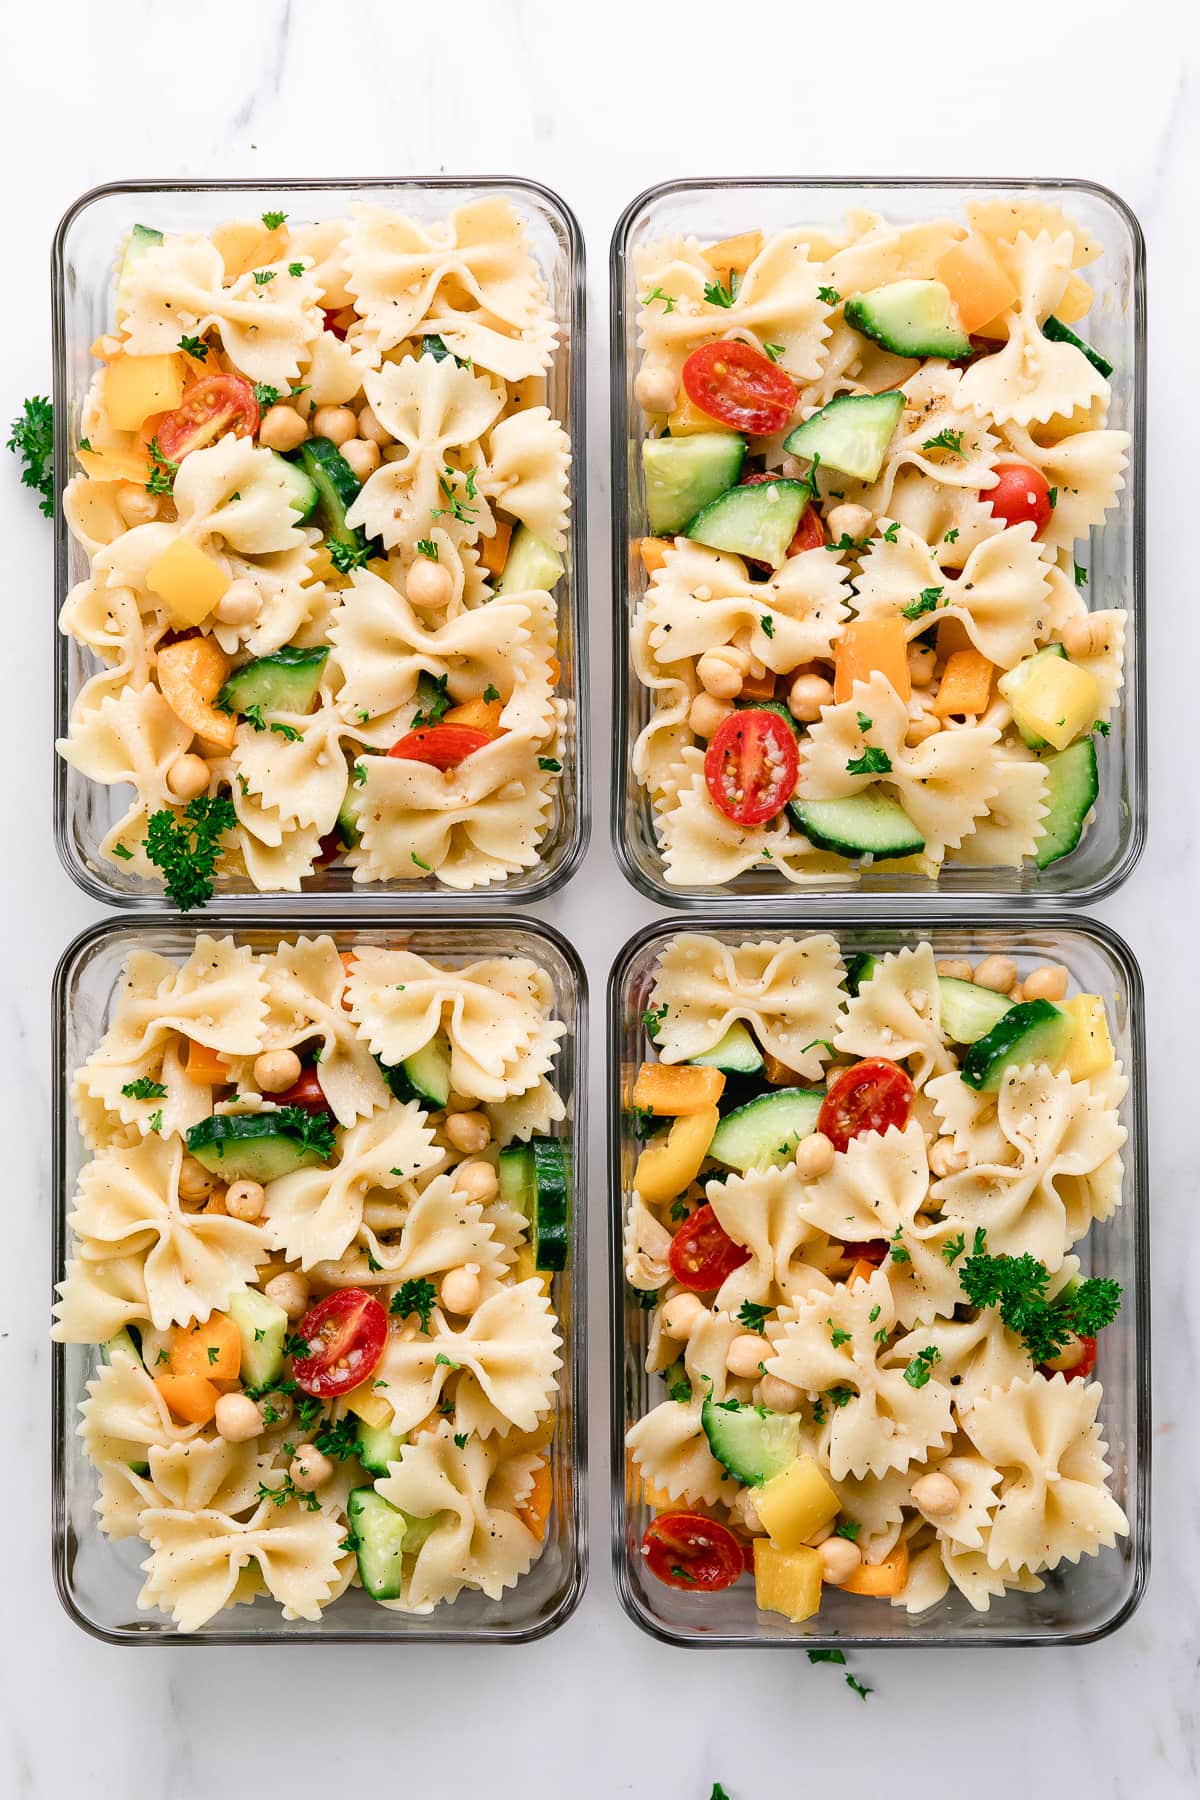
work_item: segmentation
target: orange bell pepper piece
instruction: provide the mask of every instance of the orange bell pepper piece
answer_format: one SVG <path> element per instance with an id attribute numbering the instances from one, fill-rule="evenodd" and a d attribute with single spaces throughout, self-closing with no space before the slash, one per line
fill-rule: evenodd
<path id="1" fill-rule="evenodd" d="M 866 1596 L 883 1597 L 894 1597 L 902 1591 L 907 1583 L 909 1571 L 909 1553 L 907 1540 L 901 1538 L 883 1561 L 873 1564 L 863 1563 L 848 1580 L 840 1584 L 843 1591 Z"/>
<path id="2" fill-rule="evenodd" d="M 203 1376 L 195 1374 L 184 1375 L 168 1372 L 154 1375 L 154 1384 L 170 1410 L 175 1416 L 187 1422 L 203 1425 L 209 1422 L 214 1415 L 219 1393 L 213 1383 Z"/>
<path id="3" fill-rule="evenodd" d="M 188 1038 L 184 1068 L 188 1079 L 196 1083 L 215 1086 L 228 1084 L 232 1079 L 229 1071 L 221 1057 L 216 1051 Z"/>
<path id="4" fill-rule="evenodd" d="M 911 681 L 907 658 L 907 640 L 903 621 L 897 614 L 889 617 L 856 620 L 847 625 L 835 648 L 834 703 L 850 701 L 855 681 L 868 681 L 875 671 L 883 673 L 905 703 L 911 698 Z"/>
<path id="5" fill-rule="evenodd" d="M 955 650 L 948 659 L 931 710 L 938 717 L 944 718 L 954 715 L 979 715 L 986 711 L 989 700 L 994 669 L 992 663 L 975 648 Z"/>
<path id="6" fill-rule="evenodd" d="M 726 1080 L 724 1072 L 716 1068 L 658 1063 L 642 1064 L 634 1086 L 632 1104 L 637 1109 L 650 1109 L 656 1116 L 676 1116 L 699 1113 L 716 1104 L 722 1094 Z"/>
<path id="7" fill-rule="evenodd" d="M 240 1374 L 242 1343 L 240 1331 L 230 1316 L 223 1313 L 213 1313 L 208 1320 L 175 1327 L 169 1352 L 169 1373 L 180 1376 L 202 1376 L 209 1381 L 234 1381 Z"/>
<path id="8" fill-rule="evenodd" d="M 639 541 L 639 555 L 646 573 L 652 575 L 665 566 L 666 552 L 673 547 L 672 540 L 658 537 L 642 537 Z"/>
<path id="9" fill-rule="evenodd" d="M 532 1488 L 524 1503 L 518 1510 L 518 1515 L 533 1535 L 540 1540 L 544 1539 L 553 1497 L 553 1483 L 550 1469 L 546 1463 L 540 1463 L 534 1472 Z"/>

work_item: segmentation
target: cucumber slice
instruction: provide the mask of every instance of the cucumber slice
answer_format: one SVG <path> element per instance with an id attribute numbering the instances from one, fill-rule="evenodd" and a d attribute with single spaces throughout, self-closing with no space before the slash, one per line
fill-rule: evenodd
<path id="1" fill-rule="evenodd" d="M 516 1143 L 500 1151 L 498 1163 L 499 1192 L 502 1202 L 527 1218 L 532 1218 L 533 1198 L 533 1158 L 529 1143 Z"/>
<path id="2" fill-rule="evenodd" d="M 711 1158 L 741 1172 L 781 1164 L 790 1158 L 798 1141 L 814 1132 L 825 1093 L 824 1089 L 781 1088 L 770 1093 L 759 1096 L 726 1114 L 716 1129 L 708 1153 Z"/>
<path id="3" fill-rule="evenodd" d="M 784 441 L 784 449 L 796 455 L 820 460 L 823 465 L 862 481 L 875 481 L 904 406 L 904 395 L 896 390 L 873 395 L 843 395 L 833 400 L 792 431 Z"/>
<path id="4" fill-rule="evenodd" d="M 852 953 L 845 958 L 845 985 L 848 992 L 854 997 L 858 994 L 862 985 L 873 977 L 878 967 L 878 959 L 870 953 Z"/>
<path id="5" fill-rule="evenodd" d="M 376 1477 L 388 1475 L 390 1463 L 398 1460 L 406 1438 L 386 1428 L 373 1427 L 360 1419 L 357 1425 L 357 1457 L 364 1469 Z"/>
<path id="6" fill-rule="evenodd" d="M 710 1050 L 691 1059 L 694 1066 L 714 1067 L 729 1073 L 748 1075 L 760 1073 L 764 1066 L 763 1055 L 747 1027 L 741 1021 L 735 1021 L 716 1045 Z"/>
<path id="7" fill-rule="evenodd" d="M 421 343 L 420 356 L 428 355 L 439 362 L 453 355 L 439 334 L 428 334 L 422 338 Z"/>
<path id="8" fill-rule="evenodd" d="M 278 472 L 282 477 L 287 488 L 291 505 L 298 515 L 299 522 L 303 523 L 310 519 L 316 510 L 320 496 L 315 483 L 300 464 L 273 451 Z"/>
<path id="9" fill-rule="evenodd" d="M 676 438 L 647 439 L 642 447 L 649 531 L 657 535 L 672 535 L 682 530 L 704 506 L 738 482 L 747 446 L 741 435 L 715 432 Z"/>
<path id="10" fill-rule="evenodd" d="M 744 1484 L 759 1486 L 788 1467 L 797 1457 L 799 1445 L 800 1419 L 799 1414 L 780 1414 L 733 1401 L 717 1403 L 710 1397 L 702 1404 L 701 1423 L 713 1455 L 733 1477 Z"/>
<path id="11" fill-rule="evenodd" d="M 298 1169 L 322 1164 L 330 1160 L 314 1147 L 302 1143 L 294 1128 L 280 1122 L 280 1112 L 212 1115 L 187 1131 L 187 1149 L 210 1173 L 219 1173 L 225 1180 L 251 1179 L 266 1183 Z"/>
<path id="12" fill-rule="evenodd" d="M 568 1171 L 564 1147 L 558 1140 L 534 1137 L 530 1142 L 533 1195 L 532 1236 L 536 1266 L 539 1271 L 560 1272 L 567 1266 L 569 1218 Z"/>
<path id="13" fill-rule="evenodd" d="M 315 510 L 316 520 L 328 538 L 348 549 L 360 551 L 366 548 L 366 539 L 361 531 L 346 524 L 346 514 L 358 496 L 361 485 L 348 464 L 331 440 L 314 436 L 301 445 L 297 453 L 298 462 L 317 488 L 318 500 Z"/>
<path id="14" fill-rule="evenodd" d="M 943 357 L 951 360 L 971 354 L 970 337 L 962 330 L 948 287 L 936 280 L 906 279 L 885 285 L 847 300 L 843 309 L 846 322 L 888 350 L 905 357 Z"/>
<path id="15" fill-rule="evenodd" d="M 359 785 L 349 778 L 346 789 L 336 818 L 335 827 L 342 844 L 348 849 L 355 847 L 360 840 L 361 832 L 359 821 L 358 802 Z"/>
<path id="16" fill-rule="evenodd" d="M 253 704 L 265 711 L 311 712 L 329 653 L 328 647 L 304 649 L 294 646 L 286 646 L 273 653 L 245 664 L 235 670 L 218 692 L 217 703 L 219 710 L 245 714 Z"/>
<path id="17" fill-rule="evenodd" d="M 951 1041 L 969 1046 L 983 1037 L 1011 1010 L 1014 1003 L 1005 996 L 971 982 L 951 977 L 939 977 L 940 1017 L 943 1032 Z"/>
<path id="18" fill-rule="evenodd" d="M 140 1365 L 141 1361 L 140 1336 L 134 1327 L 125 1327 L 100 1347 L 104 1364 L 111 1364 L 117 1355 L 124 1355 Z"/>
<path id="19" fill-rule="evenodd" d="M 1047 796 L 1050 808 L 1041 823 L 1042 835 L 1036 847 L 1035 861 L 1038 868 L 1043 869 L 1075 849 L 1081 838 L 1085 821 L 1098 796 L 1099 786 L 1095 747 L 1092 737 L 1080 739 L 1063 751 L 1043 758 L 1048 777 Z"/>
<path id="20" fill-rule="evenodd" d="M 1113 374 L 1113 365 L 1087 342 L 1078 336 L 1054 315 L 1049 315 L 1042 327 L 1043 336 L 1052 341 L 1071 344 L 1080 351 L 1106 380 Z"/>
<path id="21" fill-rule="evenodd" d="M 451 1090 L 450 1072 L 451 1056 L 448 1041 L 440 1032 L 428 1044 L 401 1063 L 392 1067 L 379 1063 L 395 1098 L 405 1102 L 415 1100 L 428 1110 L 439 1110 L 445 1107 Z"/>
<path id="22" fill-rule="evenodd" d="M 399 1598 L 402 1584 L 402 1561 L 409 1521 L 405 1513 L 394 1507 L 371 1487 L 361 1487 L 351 1491 L 347 1503 L 347 1515 L 354 1537 L 359 1578 L 365 1591 L 375 1600 Z"/>
<path id="23" fill-rule="evenodd" d="M 998 1092 L 1008 1068 L 1033 1063 L 1057 1064 L 1075 1030 L 1075 1020 L 1072 1014 L 1045 1000 L 1039 999 L 1013 1005 L 990 1031 L 970 1045 L 961 1067 L 961 1079 L 977 1091 Z"/>
<path id="24" fill-rule="evenodd" d="M 700 510 L 687 526 L 684 535 L 695 541 L 766 563 L 773 569 L 780 567 L 786 559 L 790 543 L 812 493 L 807 483 L 781 478 L 770 482 L 731 488 Z"/>
<path id="25" fill-rule="evenodd" d="M 787 724 L 798 739 L 800 735 L 800 726 L 791 711 L 783 702 L 771 699 L 738 699 L 735 703 L 736 710 L 761 710 L 775 713 Z"/>
<path id="26" fill-rule="evenodd" d="M 272 1384 L 282 1378 L 284 1367 L 284 1343 L 288 1333 L 288 1317 L 285 1311 L 267 1296 L 256 1289 L 248 1289 L 231 1297 L 228 1310 L 241 1336 L 241 1378 L 244 1386 L 257 1388 Z"/>
<path id="27" fill-rule="evenodd" d="M 163 242 L 163 234 L 159 230 L 136 223 L 132 228 L 124 253 L 118 277 L 117 292 L 118 303 L 122 303 L 124 290 L 130 273 L 148 249 Z"/>
<path id="28" fill-rule="evenodd" d="M 896 798 L 873 787 L 838 800 L 792 800 L 787 809 L 800 830 L 817 847 L 849 858 L 871 854 L 876 861 L 916 854 L 924 849 L 925 841 Z"/>
<path id="29" fill-rule="evenodd" d="M 1044 647 L 1017 664 L 998 679 L 997 689 L 1014 709 L 1014 722 L 1028 748 L 1039 750 L 1047 748 L 1047 740 L 1022 726 L 1017 716 L 1020 694 L 1045 658 L 1066 658 L 1066 652 L 1062 643 L 1054 643 Z"/>
<path id="30" fill-rule="evenodd" d="M 514 532 L 497 589 L 500 595 L 536 591 L 551 592 L 564 571 L 563 561 L 555 550 L 524 525 L 519 525 Z"/>

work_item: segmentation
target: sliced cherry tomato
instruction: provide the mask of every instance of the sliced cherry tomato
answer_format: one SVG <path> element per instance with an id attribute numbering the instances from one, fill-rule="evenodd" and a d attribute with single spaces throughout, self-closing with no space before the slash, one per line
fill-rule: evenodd
<path id="1" fill-rule="evenodd" d="M 902 1129 L 907 1123 L 914 1092 L 913 1084 L 907 1074 L 899 1065 L 886 1059 L 874 1059 L 860 1062 L 838 1076 L 829 1089 L 819 1114 L 817 1128 L 828 1137 L 837 1151 L 844 1151 L 852 1138 L 870 1132 L 884 1133 L 892 1126 Z"/>
<path id="2" fill-rule="evenodd" d="M 733 712 L 720 726 L 707 747 L 704 767 L 708 791 L 719 811 L 739 825 L 758 825 L 778 816 L 795 790 L 799 760 L 795 734 L 779 714 L 758 707 Z"/>
<path id="3" fill-rule="evenodd" d="M 292 1105 L 300 1106 L 310 1111 L 328 1111 L 329 1104 L 320 1083 L 316 1066 L 304 1067 L 296 1083 L 290 1088 L 271 1097 L 281 1106 Z"/>
<path id="4" fill-rule="evenodd" d="M 439 724 L 411 731 L 392 745 L 387 754 L 391 757 L 422 762 L 442 770 L 454 768 L 475 751 L 494 741 L 488 734 L 476 728 L 459 725 Z"/>
<path id="5" fill-rule="evenodd" d="M 846 1248 L 847 1254 L 854 1259 L 881 1266 L 889 1256 L 891 1245 L 884 1239 L 870 1239 L 860 1242 L 847 1243 Z"/>
<path id="6" fill-rule="evenodd" d="M 310 1355 L 293 1359 L 293 1373 L 297 1384 L 307 1393 L 320 1398 L 332 1398 L 344 1394 L 368 1379 L 382 1358 L 388 1332 L 387 1315 L 380 1301 L 362 1289 L 350 1288 L 332 1291 L 302 1318 L 296 1333 L 307 1341 Z"/>
<path id="7" fill-rule="evenodd" d="M 1095 1370 L 1097 1359 L 1097 1341 L 1094 1336 L 1082 1335 L 1075 1340 L 1081 1352 L 1079 1360 L 1070 1368 L 1059 1370 L 1047 1364 L 1040 1365 L 1040 1372 L 1048 1376 L 1061 1371 L 1067 1381 L 1088 1378 Z"/>
<path id="8" fill-rule="evenodd" d="M 993 515 L 1007 526 L 1033 521 L 1037 537 L 1050 520 L 1052 510 L 1049 485 L 1041 471 L 1022 463 L 1005 463 L 996 466 L 997 482 L 994 487 L 981 493 L 980 498 L 991 505 Z"/>
<path id="9" fill-rule="evenodd" d="M 666 1585 L 683 1591 L 716 1592 L 734 1584 L 746 1570 L 741 1546 L 732 1532 L 719 1522 L 695 1513 L 679 1512 L 659 1515 L 648 1528 L 643 1539 L 642 1550 L 652 1574 Z"/>
<path id="10" fill-rule="evenodd" d="M 346 328 L 338 322 L 341 316 L 342 308 L 331 310 L 323 310 L 323 321 L 324 329 L 332 334 L 340 340 L 345 340 L 347 333 Z"/>
<path id="11" fill-rule="evenodd" d="M 314 861 L 315 866 L 324 867 L 333 863 L 343 854 L 346 847 L 339 832 L 336 830 L 325 835 L 319 840 L 318 851 Z"/>
<path id="12" fill-rule="evenodd" d="M 177 463 L 194 450 L 210 445 L 227 432 L 242 437 L 251 437 L 257 432 L 260 421 L 260 409 L 252 385 L 239 376 L 225 374 L 208 377 L 186 388 L 179 407 L 163 416 L 157 427 L 158 448 L 164 458 Z"/>
<path id="13" fill-rule="evenodd" d="M 736 340 L 719 340 L 704 345 L 690 354 L 683 364 L 682 379 L 687 395 L 698 408 L 727 426 L 750 435 L 769 435 L 783 430 L 791 418 L 799 393 L 790 376 L 755 348 Z"/>
<path id="14" fill-rule="evenodd" d="M 696 1292 L 716 1290 L 732 1272 L 750 1259 L 751 1252 L 728 1237 L 709 1204 L 704 1204 L 687 1219 L 673 1238 L 669 1251 L 669 1262 L 673 1277 L 685 1287 Z"/>

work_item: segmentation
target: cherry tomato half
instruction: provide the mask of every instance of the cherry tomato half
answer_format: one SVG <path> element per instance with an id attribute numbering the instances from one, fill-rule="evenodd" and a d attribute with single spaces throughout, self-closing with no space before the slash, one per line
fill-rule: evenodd
<path id="1" fill-rule="evenodd" d="M 1007 526 L 1033 521 L 1036 536 L 1040 534 L 1050 520 L 1052 510 L 1049 485 L 1041 471 L 1022 463 L 997 464 L 995 472 L 999 478 L 995 486 L 979 497 L 991 505 L 993 515 Z"/>
<path id="2" fill-rule="evenodd" d="M 1047 1364 L 1040 1365 L 1040 1372 L 1048 1376 L 1061 1371 L 1067 1381 L 1086 1379 L 1093 1373 L 1097 1360 L 1097 1341 L 1094 1336 L 1080 1335 L 1076 1341 L 1081 1353 L 1079 1359 L 1072 1367 L 1059 1371 L 1054 1366 Z"/>
<path id="3" fill-rule="evenodd" d="M 669 1251 L 669 1264 L 674 1278 L 686 1288 L 698 1292 L 716 1290 L 730 1274 L 750 1259 L 751 1252 L 728 1237 L 709 1204 L 704 1204 L 685 1221 L 673 1238 Z"/>
<path id="4" fill-rule="evenodd" d="M 720 726 L 707 747 L 704 768 L 709 793 L 718 809 L 735 823 L 748 826 L 761 824 L 779 815 L 794 792 L 798 773 L 799 757 L 795 733 L 777 713 L 760 708 L 749 708 L 732 713 Z"/>
<path id="5" fill-rule="evenodd" d="M 388 1333 L 387 1315 L 380 1301 L 362 1289 L 348 1288 L 330 1293 L 304 1316 L 297 1329 L 298 1335 L 308 1341 L 310 1355 L 293 1359 L 293 1373 L 297 1384 L 307 1393 L 320 1398 L 332 1398 L 345 1394 L 368 1379 L 381 1360 Z"/>
<path id="6" fill-rule="evenodd" d="M 488 734 L 475 728 L 461 725 L 439 724 L 411 731 L 392 745 L 387 754 L 391 757 L 422 762 L 444 771 L 455 767 L 474 752 L 493 741 Z"/>
<path id="7" fill-rule="evenodd" d="M 260 409 L 252 385 L 239 376 L 225 374 L 207 377 L 186 388 L 179 407 L 162 418 L 157 426 L 157 441 L 163 457 L 177 463 L 191 452 L 208 445 L 227 432 L 242 437 L 252 437 L 260 425 Z"/>
<path id="8" fill-rule="evenodd" d="M 914 1090 L 911 1080 L 900 1066 L 886 1059 L 873 1059 L 860 1062 L 839 1075 L 830 1087 L 819 1113 L 817 1129 L 828 1137 L 837 1151 L 844 1151 L 851 1138 L 870 1132 L 884 1133 L 892 1126 L 902 1129 L 907 1123 Z"/>
<path id="9" fill-rule="evenodd" d="M 279 1106 L 296 1105 L 311 1111 L 323 1111 L 328 1109 L 329 1103 L 322 1089 L 316 1066 L 304 1068 L 296 1083 L 285 1091 L 271 1096 Z"/>
<path id="10" fill-rule="evenodd" d="M 823 547 L 827 541 L 822 521 L 814 506 L 810 504 L 805 511 L 787 550 L 787 556 L 793 556 L 811 549 Z M 756 472 L 743 477 L 738 485 L 764 485 L 780 478 L 775 472 Z"/>
<path id="11" fill-rule="evenodd" d="M 686 394 L 698 408 L 727 426 L 750 435 L 769 435 L 783 430 L 791 418 L 799 393 L 789 374 L 752 346 L 733 340 L 718 340 L 704 345 L 691 353 L 683 363 L 682 378 Z"/>
<path id="12" fill-rule="evenodd" d="M 694 1513 L 680 1512 L 659 1515 L 649 1526 L 643 1538 L 642 1550 L 652 1574 L 666 1585 L 683 1591 L 716 1592 L 733 1585 L 745 1571 L 743 1550 L 733 1533 L 719 1522 Z"/>

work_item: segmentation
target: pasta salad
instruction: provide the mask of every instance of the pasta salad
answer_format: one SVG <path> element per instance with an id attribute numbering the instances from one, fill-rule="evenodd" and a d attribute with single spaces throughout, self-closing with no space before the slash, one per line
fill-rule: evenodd
<path id="1" fill-rule="evenodd" d="M 287 1619 L 315 1620 L 352 1585 L 397 1613 L 426 1614 L 471 1590 L 497 1601 L 540 1557 L 554 1501 L 551 1453 L 562 1346 L 551 1283 L 568 1266 L 570 1165 L 563 1100 L 551 1081 L 565 1026 L 554 1017 L 552 981 L 531 959 L 509 955 L 442 963 L 404 949 L 361 946 L 343 955 L 329 936 L 283 940 L 270 953 L 203 934 L 182 962 L 142 949 L 129 956 L 107 1031 L 73 1078 L 74 1109 L 92 1158 L 82 1168 L 68 1221 L 73 1238 L 55 1309 L 57 1341 L 102 1347 L 80 1408 L 79 1434 L 98 1483 L 98 1528 L 112 1540 L 143 1540 L 141 1607 L 169 1613 L 180 1631 L 197 1632 L 225 1608 L 270 1596 Z"/>
<path id="2" fill-rule="evenodd" d="M 643 1022 L 654 1052 L 631 1080 L 628 1117 L 641 1144 L 624 1217 L 624 1279 L 650 1317 L 646 1369 L 663 1380 L 662 1397 L 626 1432 L 634 1482 L 653 1514 L 640 1548 L 650 1573 L 674 1589 L 700 1597 L 753 1574 L 757 1607 L 798 1623 L 816 1615 L 829 1588 L 925 1614 L 954 1590 L 979 1612 L 1010 1590 L 1040 1591 L 1045 1574 L 1113 1546 L 1130 1527 L 1109 1486 L 1096 1338 L 1120 1310 L 1121 1285 L 1108 1277 L 1081 1277 L 1080 1244 L 1121 1205 L 1124 1075 L 1114 1053 L 1102 997 L 1068 992 L 1067 970 L 1047 963 L 1019 972 L 1009 956 L 939 963 L 928 941 L 880 955 L 845 955 L 829 933 L 730 943 L 690 931 L 674 935 L 659 959 Z"/>
<path id="3" fill-rule="evenodd" d="M 944 865 L 1044 870 L 1077 847 L 1100 793 L 1095 738 L 1107 734 L 1121 688 L 1126 614 L 1119 607 L 1089 610 L 1081 546 L 1122 493 L 1130 435 L 1107 427 L 1112 367 L 1080 334 L 1095 297 L 1086 275 L 1102 246 L 1057 208 L 1037 200 L 970 200 L 965 217 L 894 226 L 875 213 L 851 213 L 843 230 L 748 231 L 714 244 L 672 235 L 635 250 L 640 361 L 632 388 L 645 425 L 641 447 L 644 530 L 633 561 L 643 577 L 630 624 L 632 668 L 642 691 L 633 773 L 649 800 L 667 884 L 718 887 L 753 869 L 795 884 L 851 880 L 876 863 L 933 880 Z"/>
<path id="4" fill-rule="evenodd" d="M 547 377 L 560 329 L 518 213 L 505 197 L 491 194 L 428 223 L 372 202 L 305 224 L 280 211 L 194 233 L 136 226 L 120 251 L 111 329 L 91 346 L 98 365 L 79 419 L 78 468 L 63 497 L 66 519 L 91 568 L 69 593 L 59 623 L 97 662 L 75 699 L 61 755 L 92 782 L 133 789 L 130 802 L 102 839 L 102 858 L 165 887 L 185 909 L 209 897 L 214 877 L 264 891 L 296 892 L 314 872 L 340 860 L 358 881 L 479 889 L 536 866 L 559 799 L 567 726 L 555 599 L 567 538 L 570 440 L 548 405 Z"/>

